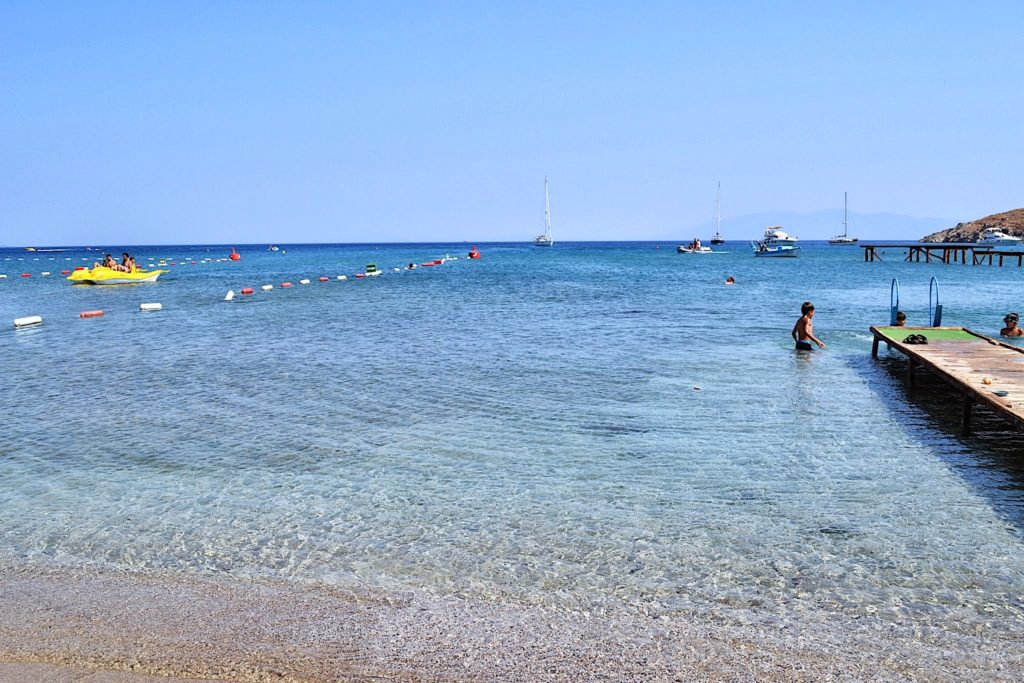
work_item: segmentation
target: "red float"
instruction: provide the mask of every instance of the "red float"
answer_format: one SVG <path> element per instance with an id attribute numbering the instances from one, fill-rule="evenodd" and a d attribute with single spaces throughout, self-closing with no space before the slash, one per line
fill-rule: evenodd
<path id="1" fill-rule="evenodd" d="M 99 317 L 104 315 L 104 310 L 91 310 L 89 311 L 84 311 L 80 313 L 80 318 L 86 318 Z"/>
<path id="2" fill-rule="evenodd" d="M 247 295 L 255 293 L 253 288 L 244 288 L 242 289 L 241 290 L 241 294 Z"/>
<path id="3" fill-rule="evenodd" d="M 325 282 L 329 281 L 329 278 L 325 276 L 322 276 L 318 278 L 320 282 Z"/>
<path id="4" fill-rule="evenodd" d="M 292 283 L 290 282 L 282 282 L 280 286 L 283 288 L 287 288 L 292 287 Z"/>
<path id="5" fill-rule="evenodd" d="M 481 256 L 480 252 L 477 249 L 475 245 L 474 245 L 471 250 L 468 254 L 468 258 L 473 259 L 479 259 Z"/>
<path id="6" fill-rule="evenodd" d="M 234 261 L 238 261 L 241 257 L 233 247 L 231 253 L 229 256 L 230 260 Z"/>

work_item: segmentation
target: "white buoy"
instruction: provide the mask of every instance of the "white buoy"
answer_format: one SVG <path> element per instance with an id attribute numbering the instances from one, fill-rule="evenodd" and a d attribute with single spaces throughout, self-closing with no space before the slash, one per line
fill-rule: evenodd
<path id="1" fill-rule="evenodd" d="M 397 273 L 402 271 L 401 270 L 401 269 L 396 267 L 392 270 Z"/>
<path id="2" fill-rule="evenodd" d="M 343 275 L 336 276 L 338 281 L 343 281 L 347 280 L 347 276 Z"/>
<path id="3" fill-rule="evenodd" d="M 162 303 L 143 303 L 139 305 L 141 311 L 158 311 L 162 310 Z"/>
<path id="4" fill-rule="evenodd" d="M 268 284 L 266 285 L 261 286 L 261 290 L 265 291 L 269 291 L 273 289 L 273 285 Z"/>
<path id="5" fill-rule="evenodd" d="M 9 277 L 5 274 L 0 274 L 0 279 L 6 279 Z"/>
<path id="6" fill-rule="evenodd" d="M 51 274 L 51 272 L 47 271 L 43 271 L 42 273 L 41 271 L 41 276 L 50 276 Z"/>
<path id="7" fill-rule="evenodd" d="M 233 290 L 229 290 L 226 295 L 224 299 L 224 301 L 232 301 L 235 295 L 235 294 Z"/>
<path id="8" fill-rule="evenodd" d="M 22 327 L 40 324 L 44 321 L 41 316 L 28 316 L 15 319 L 14 324 L 15 327 Z"/>
<path id="9" fill-rule="evenodd" d="M 302 279 L 298 282 L 303 285 L 307 285 L 310 284 L 310 280 L 308 279 Z"/>

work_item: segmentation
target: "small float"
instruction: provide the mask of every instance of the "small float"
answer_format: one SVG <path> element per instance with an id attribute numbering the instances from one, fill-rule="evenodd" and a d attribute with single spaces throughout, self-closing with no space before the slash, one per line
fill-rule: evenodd
<path id="1" fill-rule="evenodd" d="M 229 254 L 229 259 L 233 261 L 239 261 L 241 258 L 240 254 L 233 248 L 232 249 L 230 256 Z"/>
<path id="2" fill-rule="evenodd" d="M 66 278 L 74 284 L 107 285 L 132 284 L 146 282 L 155 282 L 161 274 L 169 272 L 165 270 L 157 270 L 149 271 L 137 270 L 130 272 L 117 271 L 103 266 L 99 266 L 91 269 L 77 270 Z"/>
<path id="3" fill-rule="evenodd" d="M 471 250 L 468 254 L 468 258 L 473 259 L 478 259 L 482 257 L 479 251 L 476 246 L 473 246 Z"/>
<path id="4" fill-rule="evenodd" d="M 367 264 L 364 272 L 367 277 L 374 277 L 379 276 L 383 273 L 376 264 Z"/>

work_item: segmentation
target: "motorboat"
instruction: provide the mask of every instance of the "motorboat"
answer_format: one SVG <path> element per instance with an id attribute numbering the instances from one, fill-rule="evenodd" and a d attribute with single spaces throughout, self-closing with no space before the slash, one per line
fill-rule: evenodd
<path id="1" fill-rule="evenodd" d="M 383 273 L 376 264 L 367 264 L 364 272 L 367 277 L 374 277 L 379 276 Z"/>
<path id="2" fill-rule="evenodd" d="M 978 242 L 979 246 L 995 248 L 1018 247 L 1024 246 L 1024 239 L 1010 235 L 996 228 L 986 228 L 982 233 Z"/>
<path id="3" fill-rule="evenodd" d="M 782 244 L 770 245 L 765 241 L 751 241 L 755 257 L 795 257 L 799 256 L 801 250 L 799 246 Z"/>
<path id="4" fill-rule="evenodd" d="M 137 270 L 129 272 L 119 271 L 102 266 L 98 266 L 91 269 L 76 270 L 66 278 L 74 284 L 107 285 L 130 284 L 149 282 L 155 282 L 160 275 L 169 271 L 165 270 L 155 270 L 149 271 Z"/>
<path id="5" fill-rule="evenodd" d="M 677 253 L 700 254 L 709 254 L 713 253 L 712 249 L 709 247 L 701 245 L 700 239 L 695 238 L 692 242 L 686 245 L 679 245 L 677 248 Z"/>
<path id="6" fill-rule="evenodd" d="M 800 238 L 790 235 L 783 230 L 781 226 L 770 226 L 765 229 L 762 242 L 765 246 L 770 247 L 784 246 L 795 247 Z"/>
<path id="7" fill-rule="evenodd" d="M 534 238 L 534 246 L 553 246 L 553 239 L 551 230 L 550 205 L 548 187 L 548 180 L 545 175 L 545 232 Z"/>
<path id="8" fill-rule="evenodd" d="M 857 237 L 852 237 L 848 235 L 847 204 L 847 193 L 844 192 L 844 212 L 843 231 L 842 235 L 836 235 L 827 242 L 832 245 L 848 245 L 855 244 L 859 241 Z"/>
<path id="9" fill-rule="evenodd" d="M 279 251 L 279 247 L 275 245 L 269 245 L 268 250 L 269 251 L 275 252 Z"/>

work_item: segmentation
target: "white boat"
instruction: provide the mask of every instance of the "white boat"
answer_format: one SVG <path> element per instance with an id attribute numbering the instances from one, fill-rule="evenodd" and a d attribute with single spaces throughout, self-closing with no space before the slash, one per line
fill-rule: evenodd
<path id="1" fill-rule="evenodd" d="M 545 232 L 534 239 L 534 246 L 553 246 L 553 239 L 551 231 L 550 208 L 547 177 L 545 175 Z"/>
<path id="2" fill-rule="evenodd" d="M 755 257 L 798 257 L 801 251 L 799 246 L 782 244 L 773 245 L 769 245 L 764 241 L 751 241 Z"/>
<path id="3" fill-rule="evenodd" d="M 678 253 L 700 254 L 709 254 L 713 253 L 712 249 L 709 247 L 701 245 L 700 240 L 695 237 L 692 242 L 686 245 L 680 245 L 676 248 Z"/>
<path id="4" fill-rule="evenodd" d="M 715 233 L 710 242 L 713 245 L 718 245 L 726 243 L 724 239 L 720 234 L 720 181 L 718 184 L 718 189 L 716 197 L 716 228 Z"/>
<path id="5" fill-rule="evenodd" d="M 842 235 L 835 236 L 829 240 L 829 244 L 836 245 L 844 245 L 855 244 L 858 242 L 858 238 L 848 236 L 847 203 L 847 193 L 844 191 L 844 218 L 843 225 L 844 229 Z"/>
<path id="6" fill-rule="evenodd" d="M 981 234 L 981 238 L 977 241 L 980 246 L 996 248 L 1015 247 L 1019 247 L 1024 246 L 1024 239 L 1010 235 L 996 228 L 987 228 Z"/>
<path id="7" fill-rule="evenodd" d="M 765 230 L 762 242 L 766 247 L 771 247 L 784 246 L 795 247 L 800 238 L 790 235 L 783 230 L 781 226 L 768 226 Z"/>

